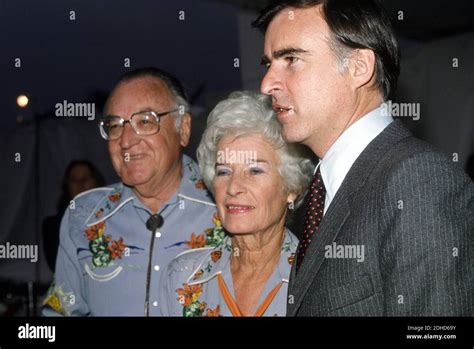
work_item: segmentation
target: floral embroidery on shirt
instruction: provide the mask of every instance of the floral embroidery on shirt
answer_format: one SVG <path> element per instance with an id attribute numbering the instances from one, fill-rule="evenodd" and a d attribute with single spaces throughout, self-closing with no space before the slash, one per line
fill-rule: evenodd
<path id="1" fill-rule="evenodd" d="M 89 245 L 89 249 L 92 253 L 92 262 L 95 267 L 106 267 L 114 260 L 122 258 L 124 249 L 129 247 L 123 243 L 123 238 L 116 240 L 112 240 L 111 235 L 104 235 L 105 227 L 105 222 L 100 222 L 86 229 L 85 234 L 88 240 L 90 240 Z"/>
<path id="2" fill-rule="evenodd" d="M 193 183 L 194 183 L 195 188 L 205 191 L 205 195 L 210 198 L 210 195 L 204 182 L 201 177 L 200 173 L 195 164 L 193 161 L 190 161 L 185 164 L 189 172 L 189 180 Z"/>
<path id="3" fill-rule="evenodd" d="M 193 277 L 193 280 L 197 280 L 197 279 L 201 278 L 204 273 L 205 272 L 201 269 L 195 273 Z"/>
<path id="4" fill-rule="evenodd" d="M 104 212 L 104 210 L 105 209 L 101 208 L 95 213 L 95 217 L 98 218 L 102 217 Z"/>
<path id="5" fill-rule="evenodd" d="M 113 202 L 114 203 L 121 199 L 121 194 L 120 192 L 116 192 L 114 193 L 109 195 L 108 197 L 109 201 Z"/>
<path id="6" fill-rule="evenodd" d="M 43 304 L 48 306 L 59 314 L 67 316 L 71 314 L 64 305 L 71 304 L 75 303 L 71 302 L 73 298 L 71 296 L 74 294 L 71 292 L 67 293 L 63 291 L 62 285 L 58 286 L 53 282 L 47 292 L 46 298 L 44 299 Z"/>
<path id="7" fill-rule="evenodd" d="M 199 179 L 199 180 L 195 182 L 195 187 L 198 189 L 204 190 L 207 189 L 203 180 L 201 179 Z"/>
<path id="8" fill-rule="evenodd" d="M 186 317 L 213 316 L 219 316 L 219 312 L 220 308 L 219 305 L 213 310 L 208 308 L 206 311 L 207 303 L 205 302 L 200 302 L 199 299 L 202 293 L 202 284 L 194 285 L 183 284 L 183 288 L 180 288 L 176 290 L 178 297 L 177 299 L 179 303 L 183 305 L 183 316 Z"/>
<path id="9" fill-rule="evenodd" d="M 111 204 L 115 203 L 121 199 L 122 193 L 117 189 L 111 194 L 107 195 L 107 198 L 104 203 L 103 206 L 98 209 L 97 210 L 94 214 L 95 218 L 100 218 L 104 216 L 104 213 L 109 213 L 113 206 Z"/>
<path id="10" fill-rule="evenodd" d="M 226 234 L 221 222 L 219 218 L 217 213 L 214 213 L 213 218 L 214 228 L 212 229 L 206 229 L 205 233 L 206 235 L 206 246 L 211 247 L 216 247 L 222 244 L 226 236 Z"/>
<path id="11" fill-rule="evenodd" d="M 288 258 L 288 262 L 291 266 L 293 264 L 295 256 L 295 253 L 292 253 Z"/>
<path id="12" fill-rule="evenodd" d="M 199 235 L 192 233 L 189 240 L 185 241 L 187 246 L 192 249 L 206 247 L 218 247 L 224 242 L 226 235 L 225 231 L 219 218 L 215 212 L 213 218 L 214 227 L 206 229 L 204 233 Z M 226 247 L 230 252 L 230 245 Z"/>
<path id="13" fill-rule="evenodd" d="M 200 178 L 199 172 L 196 169 L 193 161 L 188 161 L 186 164 L 186 166 L 189 171 L 189 178 L 192 182 L 196 183 Z"/>
<path id="14" fill-rule="evenodd" d="M 217 274 L 225 272 L 225 266 L 222 262 L 226 263 L 232 252 L 231 237 L 227 234 L 219 246 L 206 250 L 196 251 L 196 258 L 193 264 L 201 266 L 195 272 L 188 277 L 183 284 L 181 280 L 175 287 L 181 287 L 176 289 L 178 295 L 177 302 L 183 306 L 183 316 L 221 316 L 220 311 L 217 300 L 209 298 L 212 290 L 216 285 L 214 281 Z M 288 278 L 292 263 L 295 257 L 295 253 L 297 245 L 297 241 L 290 232 L 286 232 L 285 239 L 281 247 L 281 254 L 278 268 L 281 268 L 282 278 Z M 268 316 L 275 315 L 284 315 L 286 308 L 282 308 L 276 313 L 272 312 L 268 312 Z M 284 280 L 280 279 L 278 281 L 281 285 Z M 213 310 L 211 306 L 216 306 Z M 193 256 L 192 253 L 187 256 Z M 187 257 L 192 259 L 194 257 Z"/>
<path id="15" fill-rule="evenodd" d="M 85 234 L 88 239 L 92 241 L 97 239 L 104 235 L 103 234 L 105 229 L 105 222 L 100 222 L 86 229 Z"/>
<path id="16" fill-rule="evenodd" d="M 202 293 L 202 285 L 192 285 L 184 284 L 183 287 L 176 290 L 178 297 L 177 299 L 179 303 L 183 305 L 183 316 L 187 317 L 202 316 L 203 313 L 207 305 L 205 302 L 199 302 L 199 297 Z"/>
<path id="17" fill-rule="evenodd" d="M 222 251 L 220 250 L 218 250 L 211 253 L 211 260 L 215 263 L 220 259 L 222 255 Z"/>
<path id="18" fill-rule="evenodd" d="M 215 251 L 214 251 L 210 254 L 211 260 L 207 262 L 206 266 L 202 268 L 195 273 L 193 277 L 193 281 L 200 279 L 204 274 L 204 272 L 210 273 L 214 265 L 214 264 L 218 262 L 222 256 L 222 246 L 221 248 Z"/>
<path id="19" fill-rule="evenodd" d="M 122 237 L 118 240 L 111 240 L 111 244 L 107 248 L 110 253 L 112 261 L 113 260 L 115 260 L 117 258 L 122 258 L 124 249 L 126 248 L 126 245 L 123 244 L 123 239 Z"/>
<path id="20" fill-rule="evenodd" d="M 194 233 L 192 233 L 190 239 L 191 240 L 186 241 L 186 245 L 187 245 L 192 249 L 200 248 L 205 247 L 206 243 L 206 240 L 205 235 L 197 235 Z"/>
<path id="21" fill-rule="evenodd" d="M 293 264 L 294 259 L 296 254 L 291 252 L 296 250 L 297 245 L 296 243 L 292 241 L 287 241 L 289 242 L 286 242 L 282 245 L 281 250 L 283 253 L 292 253 L 289 257 L 288 258 L 288 262 L 290 265 Z"/>
<path id="22" fill-rule="evenodd" d="M 182 288 L 177 289 L 176 292 L 177 292 L 179 297 L 177 298 L 178 302 L 184 306 L 185 307 L 189 307 L 191 304 L 196 302 L 201 294 L 202 294 L 202 285 L 200 284 L 196 285 L 192 285 L 184 284 Z"/>
<path id="23" fill-rule="evenodd" d="M 215 309 L 214 310 L 210 309 L 207 309 L 206 316 L 209 317 L 219 317 L 220 315 L 220 305 L 217 305 Z"/>

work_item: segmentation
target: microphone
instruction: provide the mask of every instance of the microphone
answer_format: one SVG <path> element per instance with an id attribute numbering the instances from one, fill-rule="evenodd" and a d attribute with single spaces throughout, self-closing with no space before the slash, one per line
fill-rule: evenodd
<path id="1" fill-rule="evenodd" d="M 162 216 L 158 214 L 152 214 L 146 222 L 146 228 L 151 231 L 154 232 L 163 225 L 164 221 Z"/>

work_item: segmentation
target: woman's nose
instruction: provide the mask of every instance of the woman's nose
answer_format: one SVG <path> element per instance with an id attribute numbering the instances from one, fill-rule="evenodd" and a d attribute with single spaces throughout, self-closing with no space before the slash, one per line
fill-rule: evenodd
<path id="1" fill-rule="evenodd" d="M 230 179 L 228 183 L 227 189 L 227 193 L 232 196 L 236 196 L 242 193 L 245 193 L 246 189 L 245 190 L 245 185 L 244 183 L 245 179 L 241 178 L 237 175 L 233 175 Z"/>

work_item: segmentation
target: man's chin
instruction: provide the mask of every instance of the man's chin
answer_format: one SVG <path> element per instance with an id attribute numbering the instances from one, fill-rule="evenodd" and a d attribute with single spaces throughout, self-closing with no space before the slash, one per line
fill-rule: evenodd
<path id="1" fill-rule="evenodd" d="M 288 127 L 287 129 L 283 128 L 282 133 L 283 139 L 288 143 L 299 143 L 303 141 L 304 140 L 300 137 L 290 129 Z"/>
<path id="2" fill-rule="evenodd" d="M 130 187 L 134 187 L 144 185 L 148 183 L 149 182 L 149 178 L 144 176 L 123 176 L 122 178 L 122 182 L 126 185 Z"/>

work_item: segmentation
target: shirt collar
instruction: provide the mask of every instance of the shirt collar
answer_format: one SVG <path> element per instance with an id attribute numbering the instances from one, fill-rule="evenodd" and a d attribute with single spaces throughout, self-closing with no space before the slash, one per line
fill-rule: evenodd
<path id="1" fill-rule="evenodd" d="M 298 243 L 298 239 L 293 235 L 289 229 L 286 229 L 284 240 L 282 245 L 280 258 L 278 266 L 278 279 L 287 283 L 288 283 L 292 265 L 295 258 L 295 254 Z"/>
<path id="2" fill-rule="evenodd" d="M 201 176 L 197 163 L 192 159 L 186 155 L 183 155 L 183 176 L 178 191 L 175 193 L 177 197 L 173 197 L 171 202 L 176 202 L 181 199 L 188 200 L 216 207 L 212 197 L 210 193 L 207 189 Z"/>
<path id="3" fill-rule="evenodd" d="M 227 235 L 225 239 L 221 245 L 213 248 L 211 247 L 199 249 L 202 250 L 209 250 L 208 254 L 205 254 L 198 266 L 193 272 L 187 280 L 188 285 L 202 284 L 212 279 L 219 274 L 224 274 L 226 270 L 230 270 L 229 266 L 231 255 L 231 238 Z M 283 243 L 282 243 L 279 263 L 277 267 L 277 276 L 279 281 L 288 282 L 295 253 L 298 243 L 297 238 L 287 229 L 286 229 Z M 183 253 L 190 253 L 197 250 L 190 250 Z"/>
<path id="4" fill-rule="evenodd" d="M 382 106 L 379 107 L 368 113 L 348 128 L 336 141 L 329 149 L 319 164 L 322 178 L 326 189 L 325 207 L 323 212 L 326 212 L 348 172 L 358 157 L 373 139 L 383 131 L 393 120 L 392 116 L 383 110 Z"/>
<path id="5" fill-rule="evenodd" d="M 183 154 L 182 162 L 183 166 L 183 173 L 178 190 L 168 199 L 162 207 L 165 208 L 168 206 L 178 204 L 180 200 L 188 200 L 212 206 L 215 206 L 212 199 L 211 195 L 206 188 L 200 174 L 198 166 L 195 161 L 188 156 Z M 131 187 L 126 186 L 122 183 L 113 186 L 107 194 L 100 199 L 86 220 L 86 225 L 91 226 L 99 223 L 109 218 L 132 201 L 135 207 L 149 211 L 141 201 L 136 196 Z"/>

